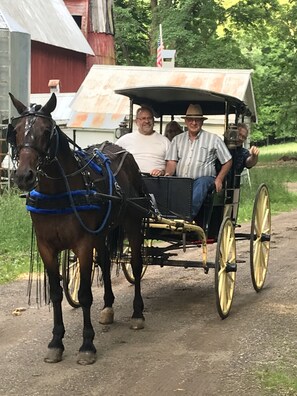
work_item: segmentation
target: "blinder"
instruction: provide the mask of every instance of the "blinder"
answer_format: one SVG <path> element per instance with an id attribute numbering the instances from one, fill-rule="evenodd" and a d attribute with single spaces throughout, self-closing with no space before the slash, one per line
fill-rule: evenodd
<path id="1" fill-rule="evenodd" d="M 6 142 L 12 146 L 14 149 L 16 146 L 16 131 L 12 123 L 9 123 L 6 130 Z"/>
<path id="2" fill-rule="evenodd" d="M 14 157 L 17 157 L 21 149 L 25 147 L 33 149 L 38 152 L 42 162 L 50 162 L 54 159 L 56 155 L 58 150 L 59 140 L 59 135 L 57 130 L 56 125 L 52 118 L 39 113 L 35 112 L 30 109 L 31 111 L 25 113 L 19 117 L 12 118 L 10 122 L 7 127 L 6 140 L 12 147 L 15 154 Z M 25 143 L 19 147 L 17 147 L 16 138 L 16 127 L 20 119 L 28 116 L 38 117 L 46 118 L 50 120 L 51 122 L 50 134 L 47 149 L 43 152 L 37 147 L 29 143 Z M 33 118 L 33 122 L 30 123 L 28 129 L 25 133 L 29 133 L 35 121 Z"/>

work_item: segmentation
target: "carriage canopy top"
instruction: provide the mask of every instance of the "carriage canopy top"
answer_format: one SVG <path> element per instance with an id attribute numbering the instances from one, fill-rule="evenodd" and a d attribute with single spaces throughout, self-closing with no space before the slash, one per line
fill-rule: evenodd
<path id="1" fill-rule="evenodd" d="M 153 111 L 155 116 L 158 117 L 165 115 L 184 115 L 187 109 L 190 104 L 200 104 L 205 115 L 212 115 L 225 114 L 228 109 L 228 113 L 249 114 L 249 110 L 243 101 L 232 96 L 210 91 L 199 89 L 195 89 L 183 87 L 179 87 L 151 86 L 146 87 L 128 88 L 115 90 L 115 93 L 129 97 L 133 104 L 149 106 Z"/>

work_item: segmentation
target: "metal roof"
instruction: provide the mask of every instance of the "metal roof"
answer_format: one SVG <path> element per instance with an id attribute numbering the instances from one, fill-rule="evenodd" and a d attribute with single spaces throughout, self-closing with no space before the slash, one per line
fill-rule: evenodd
<path id="1" fill-rule="evenodd" d="M 29 34 L 24 28 L 17 23 L 14 19 L 10 17 L 11 16 L 1 9 L 1 2 L 0 5 L 0 29 L 6 29 L 10 31 L 11 32 L 16 32 L 25 33 Z"/>
<path id="2" fill-rule="evenodd" d="M 122 66 L 100 65 L 94 65 L 89 72 L 70 106 L 74 111 L 68 124 L 69 127 L 80 129 L 86 128 L 97 129 L 115 129 L 129 112 L 130 105 L 129 98 L 114 92 L 116 90 L 122 90 L 130 88 L 150 87 L 155 86 L 193 88 L 203 90 L 212 91 L 224 95 L 228 95 L 244 102 L 256 120 L 257 116 L 251 77 L 253 70 L 246 70 L 177 68 L 138 67 Z"/>
<path id="3" fill-rule="evenodd" d="M 86 39 L 66 7 L 63 0 L 0 0 L 0 11 L 4 16 L 9 26 L 16 24 L 20 25 L 23 29 L 31 35 L 31 40 L 67 49 L 78 52 L 94 55 L 93 51 Z"/>
<path id="4" fill-rule="evenodd" d="M 55 93 L 57 98 L 57 105 L 55 109 L 52 113 L 52 116 L 58 125 L 66 125 L 70 117 L 71 117 L 72 111 L 70 107 L 70 104 L 74 97 L 76 93 Z M 38 104 L 44 106 L 50 98 L 51 93 L 44 94 L 30 94 L 30 102 Z"/>

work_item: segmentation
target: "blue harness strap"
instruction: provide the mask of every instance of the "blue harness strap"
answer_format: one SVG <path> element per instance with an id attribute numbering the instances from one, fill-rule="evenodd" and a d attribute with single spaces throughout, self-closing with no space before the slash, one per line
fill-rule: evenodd
<path id="1" fill-rule="evenodd" d="M 71 205 L 68 192 L 53 195 L 51 194 L 44 194 L 39 192 L 35 190 L 31 190 L 27 198 L 26 209 L 32 213 L 47 214 L 70 214 L 74 212 L 74 209 Z M 84 203 L 86 204 L 81 204 L 75 205 L 75 209 L 78 211 L 97 210 L 101 210 L 101 205 L 91 201 L 96 201 L 95 197 L 96 191 L 94 190 L 75 190 L 71 192 L 71 196 L 74 201 Z"/>

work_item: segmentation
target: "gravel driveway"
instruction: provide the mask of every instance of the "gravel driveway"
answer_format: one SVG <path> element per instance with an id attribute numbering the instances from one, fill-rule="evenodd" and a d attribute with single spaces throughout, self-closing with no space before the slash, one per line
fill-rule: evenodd
<path id="1" fill-rule="evenodd" d="M 115 301 L 115 323 L 109 327 L 98 324 L 98 313 L 102 305 L 102 288 L 94 286 L 93 322 L 96 333 L 97 360 L 94 365 L 85 367 L 76 364 L 76 355 L 81 342 L 82 322 L 81 310 L 71 308 L 64 300 L 65 350 L 63 361 L 57 364 L 45 364 L 43 360 L 52 329 L 52 310 L 47 306 L 37 308 L 34 303 L 28 308 L 26 293 L 26 279 L 0 286 L 1 307 L 0 318 L 0 350 L 2 357 L 0 361 L 1 374 L 0 395 L 57 395 L 160 396 L 185 395 L 189 396 L 236 395 L 242 396 L 294 394 L 289 391 L 263 389 L 260 382 L 260 373 L 282 366 L 296 373 L 297 362 L 296 319 L 297 250 L 296 246 L 297 212 L 277 215 L 272 220 L 273 236 L 269 269 L 264 290 L 257 294 L 253 289 L 249 271 L 249 242 L 240 242 L 237 246 L 237 257 L 247 262 L 239 264 L 234 300 L 230 315 L 226 320 L 221 320 L 216 312 L 213 269 L 206 276 L 201 269 L 166 268 L 148 267 L 142 285 L 145 308 L 146 326 L 144 330 L 134 332 L 129 329 L 129 318 L 132 312 L 133 287 L 128 284 L 121 271 L 118 277 L 113 273 Z M 17 316 L 12 314 L 15 309 L 22 307 L 27 308 Z M 200 249 L 190 254 L 199 257 Z M 243 225 L 242 231 L 248 230 L 249 225 Z"/>

